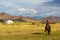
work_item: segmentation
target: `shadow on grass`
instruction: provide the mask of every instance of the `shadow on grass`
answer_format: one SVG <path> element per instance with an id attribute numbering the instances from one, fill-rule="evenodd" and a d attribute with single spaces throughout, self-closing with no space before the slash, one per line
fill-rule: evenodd
<path id="1" fill-rule="evenodd" d="M 35 32 L 31 34 L 40 35 L 47 35 L 44 33 Z"/>

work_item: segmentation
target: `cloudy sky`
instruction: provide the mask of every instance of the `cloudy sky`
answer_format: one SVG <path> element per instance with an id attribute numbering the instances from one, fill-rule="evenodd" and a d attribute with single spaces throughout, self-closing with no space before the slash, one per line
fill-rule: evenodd
<path id="1" fill-rule="evenodd" d="M 60 16 L 60 0 L 0 0 L 0 12 L 3 12 L 8 13 L 12 15 L 20 15 L 34 17 L 35 16 L 36 18 L 36 16 L 40 17 L 38 16 L 42 17 L 53 16 Z"/>

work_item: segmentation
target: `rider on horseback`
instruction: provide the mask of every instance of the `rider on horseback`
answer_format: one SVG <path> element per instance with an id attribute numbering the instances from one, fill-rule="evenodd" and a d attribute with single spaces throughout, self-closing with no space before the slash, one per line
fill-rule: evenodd
<path id="1" fill-rule="evenodd" d="M 50 35 L 51 29 L 50 23 L 51 23 L 48 19 L 46 22 L 45 31 L 49 33 L 47 34 Z"/>

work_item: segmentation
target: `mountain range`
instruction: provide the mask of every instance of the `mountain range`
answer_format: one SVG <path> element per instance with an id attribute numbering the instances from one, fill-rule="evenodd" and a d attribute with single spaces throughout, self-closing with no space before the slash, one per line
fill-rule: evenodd
<path id="1" fill-rule="evenodd" d="M 0 15 L 0 20 L 8 20 L 21 21 L 26 21 L 33 22 L 42 21 L 46 21 L 48 19 L 53 22 L 60 22 L 60 17 L 52 16 L 47 17 L 43 17 L 43 18 L 39 16 L 38 17 L 34 16 L 36 17 L 28 17 L 20 15 L 21 16 L 14 16 L 7 13 L 1 12 Z"/>
<path id="2" fill-rule="evenodd" d="M 52 16 L 48 16 L 50 17 L 45 17 L 40 19 L 40 20 L 45 21 L 48 19 L 49 20 L 52 22 L 60 22 L 60 17 Z"/>
<path id="3" fill-rule="evenodd" d="M 2 12 L 0 14 L 0 20 L 9 20 L 20 21 L 27 21 L 32 22 L 39 21 L 39 20 L 29 17 L 21 16 L 23 15 L 17 16 L 15 16 Z"/>

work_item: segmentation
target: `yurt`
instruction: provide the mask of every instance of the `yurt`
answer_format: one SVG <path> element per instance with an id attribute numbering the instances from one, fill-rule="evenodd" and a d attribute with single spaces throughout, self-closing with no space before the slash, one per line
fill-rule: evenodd
<path id="1" fill-rule="evenodd" d="M 15 23 L 11 20 L 7 20 L 6 23 L 8 24 L 12 24 Z"/>

